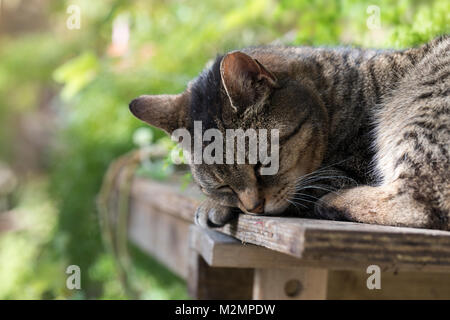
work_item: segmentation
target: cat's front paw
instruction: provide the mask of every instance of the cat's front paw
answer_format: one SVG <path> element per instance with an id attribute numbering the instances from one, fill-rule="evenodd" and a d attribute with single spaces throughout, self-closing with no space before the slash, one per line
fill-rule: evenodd
<path id="1" fill-rule="evenodd" d="M 218 204 L 212 200 L 208 199 L 200 204 L 196 211 L 195 216 L 195 223 L 200 226 L 206 228 L 211 228 L 220 227 L 224 225 L 231 220 L 236 217 L 236 213 L 232 211 L 232 208 L 223 206 Z"/>

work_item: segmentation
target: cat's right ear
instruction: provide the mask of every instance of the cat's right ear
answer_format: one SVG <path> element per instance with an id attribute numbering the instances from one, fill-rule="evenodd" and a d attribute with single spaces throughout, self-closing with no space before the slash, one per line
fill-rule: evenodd
<path id="1" fill-rule="evenodd" d="M 220 68 L 222 83 L 233 107 L 237 111 L 241 111 L 250 106 L 255 105 L 267 96 L 271 89 L 276 86 L 277 78 L 257 60 L 244 53 L 239 51 L 235 51 L 224 56 L 221 62 Z"/>
<path id="2" fill-rule="evenodd" d="M 187 117 L 187 111 L 189 100 L 187 92 L 175 95 L 143 95 L 131 101 L 129 107 L 132 114 L 141 120 L 151 125 L 162 129 L 170 134 L 176 129 L 186 127 Z"/>

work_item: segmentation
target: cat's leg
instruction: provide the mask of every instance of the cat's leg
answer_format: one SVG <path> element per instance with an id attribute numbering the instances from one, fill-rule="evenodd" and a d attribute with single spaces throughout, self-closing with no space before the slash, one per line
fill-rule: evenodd
<path id="1" fill-rule="evenodd" d="M 362 186 L 329 193 L 321 198 L 316 205 L 315 211 L 322 217 L 335 220 L 344 220 L 375 224 L 411 227 L 429 227 L 429 218 L 426 212 L 424 205 L 416 202 L 409 193 L 402 191 L 401 182 L 388 185 L 375 187 L 367 186 Z"/>
<path id="2" fill-rule="evenodd" d="M 317 211 L 323 215 L 332 218 L 344 218 L 355 221 L 398 226 L 423 227 L 450 230 L 450 102 L 449 95 L 450 79 L 449 50 L 450 44 L 447 40 L 434 48 L 429 59 L 425 59 L 402 80 L 395 91 L 385 97 L 383 104 L 374 114 L 376 126 L 374 131 L 376 155 L 375 159 L 376 169 L 380 179 L 380 185 L 375 187 L 363 186 L 325 195 L 317 206 Z"/>
<path id="3" fill-rule="evenodd" d="M 396 109 L 388 115 L 381 115 L 380 120 L 380 128 L 378 128 L 376 165 L 380 180 L 380 185 L 375 187 L 365 186 L 341 190 L 326 195 L 317 203 L 316 210 L 321 216 L 333 219 L 344 219 L 369 223 L 399 226 L 418 227 L 450 230 L 450 158 L 449 153 L 450 129 L 450 107 L 448 99 L 433 99 L 426 104 L 411 103 L 408 107 L 409 112 L 407 116 L 396 114 Z"/>
<path id="4" fill-rule="evenodd" d="M 231 220 L 237 216 L 237 212 L 233 211 L 231 207 L 226 207 L 219 204 L 211 199 L 205 199 L 199 206 L 196 211 L 195 216 L 195 223 L 200 226 L 206 228 L 210 228 L 219 227 L 224 225 Z"/>
<path id="5" fill-rule="evenodd" d="M 317 202 L 315 210 L 320 216 L 331 219 L 346 220 L 377 224 L 450 230 L 450 161 L 449 157 L 450 125 L 450 117 L 432 117 L 433 113 L 438 113 L 445 109 L 448 114 L 450 109 L 446 104 L 436 105 L 442 109 L 431 109 L 428 122 L 424 125 L 420 118 L 412 118 L 397 126 L 386 127 L 383 134 L 379 136 L 378 143 L 377 166 L 381 181 L 379 186 L 363 186 L 340 190 L 325 195 Z M 427 114 L 427 109 L 422 108 L 422 114 Z M 435 118 L 433 126 L 431 120 Z"/>

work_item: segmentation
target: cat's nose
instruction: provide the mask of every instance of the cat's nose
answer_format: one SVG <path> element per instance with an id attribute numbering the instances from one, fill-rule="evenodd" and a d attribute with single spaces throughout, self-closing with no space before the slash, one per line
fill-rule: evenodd
<path id="1" fill-rule="evenodd" d="M 262 200 L 261 200 L 256 204 L 254 208 L 250 209 L 247 209 L 248 212 L 253 213 L 259 214 L 264 213 L 264 203 L 265 203 L 264 199 Z"/>
<path id="2" fill-rule="evenodd" d="M 259 214 L 264 212 L 264 198 L 259 192 L 257 188 L 248 188 L 238 193 L 239 201 L 240 199 L 241 209 L 245 212 Z"/>

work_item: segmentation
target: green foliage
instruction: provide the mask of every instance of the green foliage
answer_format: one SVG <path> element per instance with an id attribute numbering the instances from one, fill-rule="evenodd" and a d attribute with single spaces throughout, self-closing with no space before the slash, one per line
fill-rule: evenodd
<path id="1" fill-rule="evenodd" d="M 64 100 L 68 101 L 72 98 L 95 78 L 98 67 L 98 63 L 97 56 L 91 52 L 86 52 L 81 55 L 71 60 L 60 67 L 54 72 L 54 79 L 61 83 L 65 83 L 66 85 L 61 92 L 61 95 Z"/>
<path id="2" fill-rule="evenodd" d="M 54 69 L 57 68 L 61 61 L 71 49 L 71 45 L 63 46 L 59 46 L 55 45 L 55 38 L 48 34 L 34 34 L 12 39 L 8 38 L 0 38 L 0 147 L 0 159 L 11 159 L 12 143 L 8 142 L 14 140 L 14 121 L 19 115 L 36 110 L 39 104 L 40 94 L 45 89 L 52 90 L 55 86 L 51 79 L 51 75 Z"/>
<path id="3" fill-rule="evenodd" d="M 41 193 L 31 203 L 25 191 L 18 199 L 20 207 L 36 220 L 32 229 L 0 236 L 0 260 L 9 262 L 0 264 L 0 298 L 82 298 L 128 299 L 116 277 L 117 271 L 113 258 L 105 249 L 101 240 L 95 202 L 103 176 L 111 160 L 145 142 L 173 147 L 161 131 L 147 128 L 135 135 L 136 130 L 145 126 L 129 114 L 127 105 L 132 98 L 145 93 L 176 93 L 184 89 L 188 81 L 197 75 L 208 61 L 219 53 L 245 46 L 268 44 L 273 42 L 303 45 L 356 45 L 370 47 L 405 47 L 422 43 L 440 34 L 449 32 L 450 4 L 448 0 L 421 1 L 417 0 L 358 0 L 328 1 L 291 0 L 167 1 L 74 0 L 54 2 L 49 9 L 49 29 L 42 32 L 32 32 L 20 37 L 0 37 L 0 157 L 12 161 L 11 150 L 14 143 L 13 119 L 37 108 L 43 90 L 60 91 L 53 103 L 58 106 L 58 131 L 52 143 L 48 175 L 48 189 L 45 182 L 38 187 L 32 181 L 27 184 L 26 191 L 35 188 Z M 136 249 L 132 249 L 133 277 L 144 284 L 142 298 L 186 298 L 183 283 Z M 129 24 L 130 42 L 125 52 L 111 44 L 111 34 L 116 18 Z M 66 291 L 64 268 L 70 264 L 80 265 L 82 272 L 82 290 L 75 292 Z M 164 180 L 173 169 L 168 160 L 151 163 L 151 167 L 139 170 L 141 174 Z M 80 31 L 65 29 L 66 9 L 69 4 L 80 5 L 82 16 Z M 377 5 L 380 10 L 380 27 L 373 29 L 367 27 L 368 5 Z M 187 174 L 185 184 L 191 179 Z"/>
<path id="4" fill-rule="evenodd" d="M 8 233 L 0 237 L 0 284 L 0 299 L 8 299 L 21 298 L 26 299 L 59 298 L 64 296 L 65 280 L 65 265 L 55 249 L 60 243 L 61 238 L 56 235 L 57 216 L 55 204 L 46 196 L 46 182 L 41 179 L 35 179 L 19 191 L 20 204 L 14 211 L 16 219 L 20 220 L 19 231 Z"/>

